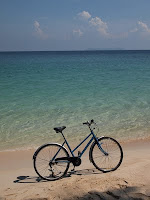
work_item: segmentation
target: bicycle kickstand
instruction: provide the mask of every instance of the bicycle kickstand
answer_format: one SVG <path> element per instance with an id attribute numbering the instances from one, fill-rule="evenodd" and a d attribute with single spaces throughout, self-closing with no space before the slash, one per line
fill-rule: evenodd
<path id="1" fill-rule="evenodd" d="M 71 172 L 75 172 L 75 166 L 73 164 L 73 169 L 71 169 Z"/>

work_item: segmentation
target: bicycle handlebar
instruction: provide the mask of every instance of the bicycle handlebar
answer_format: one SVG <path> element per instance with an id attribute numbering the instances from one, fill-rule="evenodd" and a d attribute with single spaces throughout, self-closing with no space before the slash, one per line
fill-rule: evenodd
<path id="1" fill-rule="evenodd" d="M 88 121 L 83 123 L 83 125 L 86 125 L 90 127 L 93 123 L 95 123 L 93 119 L 89 122 Z"/>

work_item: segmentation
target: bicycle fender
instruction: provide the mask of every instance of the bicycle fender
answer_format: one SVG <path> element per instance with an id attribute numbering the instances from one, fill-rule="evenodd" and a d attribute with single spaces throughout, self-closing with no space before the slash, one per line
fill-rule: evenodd
<path id="1" fill-rule="evenodd" d="M 94 144 L 95 146 L 96 141 L 94 141 L 91 146 L 89 152 L 89 158 L 90 162 L 92 162 L 91 159 L 92 155 L 92 151 Z M 97 138 L 98 140 L 104 137 L 105 136 L 100 136 L 102 137 Z"/>
<path id="2" fill-rule="evenodd" d="M 35 159 L 35 158 L 42 147 L 43 148 L 44 146 L 48 146 L 50 144 L 56 144 L 63 148 L 68 152 L 66 148 L 60 144 L 58 143 L 47 143 L 42 145 L 35 151 L 34 155 L 33 153 L 33 158 L 31 159 Z"/>

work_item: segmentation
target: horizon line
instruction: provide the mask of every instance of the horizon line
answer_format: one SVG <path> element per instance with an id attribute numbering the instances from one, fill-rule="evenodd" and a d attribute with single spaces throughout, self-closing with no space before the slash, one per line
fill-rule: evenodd
<path id="1" fill-rule="evenodd" d="M 119 49 L 119 48 L 117 49 L 113 48 L 115 49 L 111 48 L 113 49 L 109 48 L 111 49 L 107 48 L 109 49 L 105 48 L 107 49 L 103 48 L 105 49 L 93 49 L 95 48 L 91 49 L 77 50 L 8 50 L 0 51 L 0 53 L 11 52 L 76 52 L 83 51 L 81 52 L 88 51 L 150 51 L 150 49 Z"/>

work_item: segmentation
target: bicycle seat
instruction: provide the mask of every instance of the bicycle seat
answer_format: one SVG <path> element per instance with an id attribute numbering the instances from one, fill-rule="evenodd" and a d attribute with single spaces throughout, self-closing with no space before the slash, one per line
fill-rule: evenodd
<path id="1" fill-rule="evenodd" d="M 56 133 L 60 132 L 61 133 L 66 127 L 67 126 L 63 126 L 61 127 L 57 127 L 53 129 L 56 131 Z"/>

